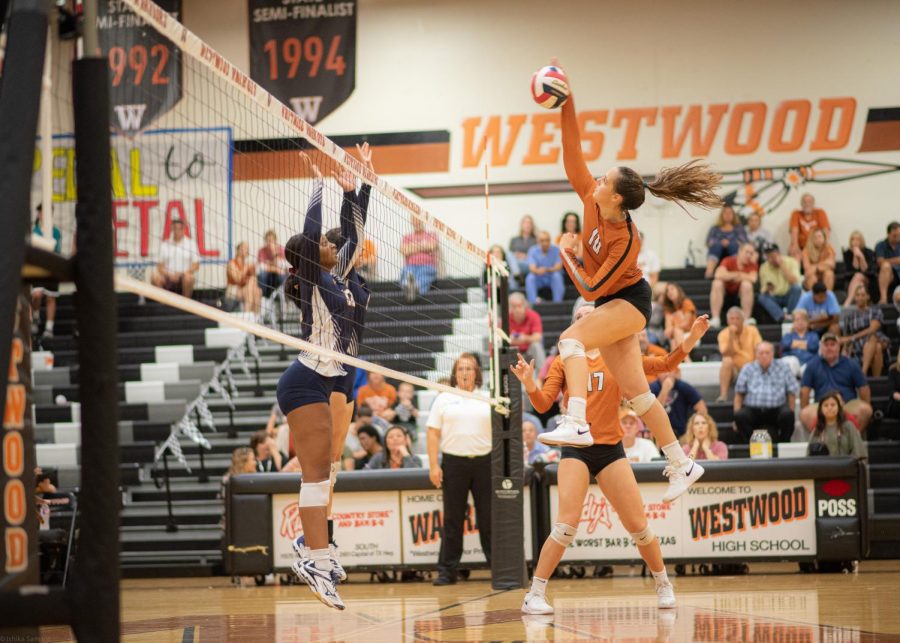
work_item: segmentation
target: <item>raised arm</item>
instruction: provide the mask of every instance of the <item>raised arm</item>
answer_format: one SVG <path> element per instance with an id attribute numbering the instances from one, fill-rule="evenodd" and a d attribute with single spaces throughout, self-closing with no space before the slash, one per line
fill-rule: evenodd
<path id="1" fill-rule="evenodd" d="M 564 372 L 561 366 L 561 362 L 558 358 L 554 361 L 544 382 L 543 388 L 538 388 L 534 380 L 534 359 L 529 364 L 519 353 L 517 363 L 510 366 L 511 370 L 524 386 L 532 405 L 538 413 L 546 412 L 557 398 L 564 382 Z"/>
<path id="2" fill-rule="evenodd" d="M 362 246 L 361 242 L 364 234 L 364 224 L 355 189 L 355 179 L 349 171 L 345 171 L 339 174 L 335 173 L 335 178 L 344 190 L 340 217 L 341 223 L 341 231 L 344 238 L 344 243 L 338 251 L 337 260 L 334 272 L 342 278 L 346 278 L 354 266 L 357 254 Z"/>
<path id="3" fill-rule="evenodd" d="M 576 111 L 574 103 L 574 97 L 571 92 L 571 85 L 569 85 L 570 93 L 568 100 L 564 103 L 561 109 L 561 125 L 564 168 L 569 182 L 582 199 L 589 198 L 594 188 L 595 181 L 584 159 L 582 148 L 580 129 L 577 122 Z"/>
<path id="4" fill-rule="evenodd" d="M 307 163 L 312 169 L 317 178 L 313 192 L 308 205 L 304 222 L 300 248 L 301 259 L 298 275 L 301 280 L 308 284 L 318 283 L 321 267 L 320 248 L 322 233 L 322 195 L 323 181 L 319 171 L 306 154 L 301 154 Z"/>

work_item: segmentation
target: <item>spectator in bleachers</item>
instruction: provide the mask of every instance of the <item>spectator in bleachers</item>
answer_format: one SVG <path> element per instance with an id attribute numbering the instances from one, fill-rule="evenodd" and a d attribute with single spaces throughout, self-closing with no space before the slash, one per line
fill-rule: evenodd
<path id="1" fill-rule="evenodd" d="M 676 436 L 682 435 L 685 430 L 688 418 L 693 413 L 708 413 L 706 404 L 698 390 L 694 387 L 681 379 L 678 371 L 660 374 L 659 378 L 650 384 L 650 390 L 657 398 L 663 406 L 669 418 Z"/>
<path id="2" fill-rule="evenodd" d="M 829 290 L 833 290 L 835 282 L 836 256 L 835 250 L 828 241 L 824 230 L 820 228 L 812 231 L 802 254 L 804 273 L 804 285 L 807 290 L 814 284 L 819 281 L 823 282 Z"/>
<path id="3" fill-rule="evenodd" d="M 814 391 L 816 399 L 821 399 L 829 392 L 836 391 L 840 394 L 844 403 L 844 411 L 862 432 L 872 418 L 871 390 L 861 369 L 854 361 L 840 354 L 840 346 L 837 335 L 827 333 L 821 337 L 820 355 L 809 361 L 801 381 L 800 399 L 801 405 L 801 423 L 810 430 L 815 425 L 818 405 L 810 402 L 810 393 Z"/>
<path id="4" fill-rule="evenodd" d="M 501 245 L 495 244 L 490 247 L 489 251 L 492 257 L 491 261 L 504 268 L 509 272 L 508 283 L 510 291 L 519 289 L 519 281 L 520 273 L 518 263 L 514 260 L 508 260 L 506 252 Z M 487 276 L 489 268 L 485 267 L 485 285 L 487 282 Z"/>
<path id="5" fill-rule="evenodd" d="M 769 244 L 763 250 L 766 261 L 759 269 L 759 276 L 760 288 L 758 301 L 776 323 L 781 323 L 787 314 L 794 310 L 802 294 L 802 290 L 800 286 L 800 270 L 797 261 L 791 257 L 781 255 L 780 250 L 777 244 Z"/>
<path id="6" fill-rule="evenodd" d="M 718 440 L 718 432 L 717 425 L 707 413 L 697 412 L 688 421 L 686 430 L 681 439 L 682 447 L 686 455 L 692 459 L 723 460 L 728 459 L 728 448 L 726 444 Z"/>
<path id="7" fill-rule="evenodd" d="M 234 310 L 240 305 L 244 312 L 259 313 L 260 303 L 260 292 L 256 277 L 256 267 L 249 259 L 249 245 L 245 242 L 240 242 L 236 248 L 236 256 L 227 263 L 226 270 L 226 287 L 225 292 L 226 310 Z"/>
<path id="8" fill-rule="evenodd" d="M 809 315 L 805 309 L 797 308 L 793 314 L 793 325 L 791 331 L 783 335 L 780 343 L 781 349 L 782 361 L 788 365 L 795 377 L 799 377 L 808 362 L 818 354 L 819 346 L 819 338 L 817 334 L 809 329 Z"/>
<path id="9" fill-rule="evenodd" d="M 789 226 L 791 238 L 791 242 L 788 254 L 798 261 L 802 261 L 802 253 L 807 244 L 809 236 L 813 230 L 822 229 L 825 233 L 827 240 L 830 235 L 830 222 L 824 210 L 815 208 L 815 198 L 808 193 L 801 196 L 801 208 L 792 212 Z"/>
<path id="10" fill-rule="evenodd" d="M 744 323 L 744 314 L 740 308 L 733 307 L 728 310 L 727 317 L 727 326 L 719 332 L 717 337 L 719 350 L 722 355 L 722 364 L 720 368 L 720 392 L 717 402 L 727 401 L 729 389 L 741 369 L 755 358 L 756 350 L 762 339 L 756 326 Z"/>
<path id="11" fill-rule="evenodd" d="M 253 449 L 249 447 L 239 447 L 233 450 L 231 464 L 228 470 L 223 476 L 221 482 L 223 487 L 230 478 L 235 475 L 257 472 L 257 463 Z"/>
<path id="12" fill-rule="evenodd" d="M 564 234 L 570 233 L 575 235 L 577 242 L 577 246 L 575 251 L 576 257 L 581 258 L 583 249 L 583 245 L 581 242 L 581 222 L 578 214 L 570 211 L 564 214 L 561 221 L 561 231 L 555 240 L 555 245 L 559 246 L 561 239 Z"/>
<path id="13" fill-rule="evenodd" d="M 742 368 L 738 376 L 735 387 L 734 410 L 734 419 L 737 429 L 749 441 L 754 430 L 763 427 L 768 428 L 775 442 L 789 442 L 794 429 L 794 409 L 799 386 L 788 365 L 774 359 L 774 348 L 771 343 L 763 341 L 758 344 L 756 351 L 756 359 Z"/>
<path id="14" fill-rule="evenodd" d="M 32 282 L 32 334 L 37 335 L 39 330 L 41 301 L 46 297 L 46 319 L 43 336 L 47 338 L 53 338 L 57 304 L 57 300 L 59 296 L 59 281 L 49 279 Z M 54 244 L 52 251 L 60 255 L 62 251 L 62 243 L 61 230 L 54 224 L 51 231 Z M 42 203 L 36 207 L 37 214 L 32 234 L 43 237 L 42 218 Z"/>
<path id="15" fill-rule="evenodd" d="M 754 249 L 752 244 L 744 242 L 736 254 L 725 258 L 715 271 L 710 293 L 711 326 L 718 329 L 721 325 L 721 312 L 724 307 L 739 304 L 745 320 L 752 320 L 752 315 L 754 299 L 754 286 L 758 279 L 758 267 L 754 260 Z M 752 325 L 756 321 L 749 321 Z"/>
<path id="16" fill-rule="evenodd" d="M 415 390 L 412 384 L 405 382 L 400 382 L 397 388 L 397 398 L 395 403 L 388 412 L 384 414 L 385 418 L 404 428 L 414 440 L 417 432 L 417 421 L 419 416 L 419 412 L 415 402 Z"/>
<path id="17" fill-rule="evenodd" d="M 400 247 L 400 251 L 404 258 L 404 264 L 400 277 L 400 285 L 403 290 L 405 299 L 409 302 L 414 301 L 417 295 L 421 296 L 427 294 L 437 276 L 437 272 L 439 245 L 437 237 L 433 232 L 426 230 L 423 222 L 418 217 L 412 216 L 411 221 L 413 232 L 403 236 Z"/>
<path id="18" fill-rule="evenodd" d="M 650 440 L 639 437 L 643 430 L 643 425 L 636 413 L 630 409 L 624 407 L 619 412 L 620 424 L 623 431 L 622 443 L 627 459 L 633 463 L 641 463 L 648 462 L 661 457 L 660 453 L 655 444 Z"/>
<path id="19" fill-rule="evenodd" d="M 697 316 L 696 308 L 692 300 L 687 297 L 682 287 L 670 281 L 666 286 L 663 302 L 665 318 L 665 326 L 664 335 L 669 341 L 670 349 L 673 350 L 680 346 L 686 336 L 690 331 L 692 325 Z"/>
<path id="20" fill-rule="evenodd" d="M 723 259 L 737 254 L 741 245 L 747 242 L 746 232 L 738 220 L 733 207 L 729 205 L 724 205 L 721 210 L 716 224 L 710 228 L 706 239 L 707 251 L 707 261 L 705 275 L 706 280 L 713 278 L 717 267 Z"/>
<path id="21" fill-rule="evenodd" d="M 664 336 L 665 326 L 665 310 L 664 301 L 668 284 L 667 282 L 658 281 L 652 286 L 651 293 L 651 314 L 646 329 L 647 333 L 647 337 L 651 344 L 659 345 Z"/>
<path id="22" fill-rule="evenodd" d="M 867 451 L 860 434 L 851 422 L 847 420 L 843 409 L 840 394 L 833 392 L 824 396 L 820 401 L 815 424 L 811 433 L 809 441 L 810 445 L 821 444 L 825 446 L 830 456 L 850 455 L 859 458 L 867 458 Z"/>
<path id="23" fill-rule="evenodd" d="M 368 382 L 357 391 L 356 402 L 358 406 L 368 406 L 376 416 L 388 422 L 393 420 L 392 409 L 397 401 L 397 391 L 395 387 L 386 381 L 381 373 L 371 371 L 368 375 Z"/>
<path id="24" fill-rule="evenodd" d="M 805 310 L 809 318 L 809 328 L 820 336 L 831 329 L 832 325 L 837 324 L 840 313 L 840 307 L 837 299 L 833 292 L 828 290 L 822 282 L 816 282 L 811 290 L 803 293 L 798 301 L 796 310 Z"/>
<path id="25" fill-rule="evenodd" d="M 534 360 L 536 369 L 540 370 L 546 358 L 543 342 L 543 329 L 541 317 L 537 312 L 531 309 L 524 295 L 520 293 L 514 293 L 509 296 L 509 322 L 511 343 L 523 356 L 527 361 Z"/>
<path id="26" fill-rule="evenodd" d="M 746 234 L 749 242 L 753 244 L 756 251 L 761 257 L 765 254 L 764 251 L 766 247 L 774 244 L 774 238 L 771 231 L 762 227 L 762 216 L 757 212 L 752 212 L 747 218 L 745 229 Z"/>
<path id="27" fill-rule="evenodd" d="M 900 283 L 900 223 L 893 221 L 887 226 L 887 237 L 876 244 L 875 251 L 878 273 L 878 282 L 880 295 L 879 304 L 888 304 L 888 291 L 893 291 Z"/>
<path id="28" fill-rule="evenodd" d="M 518 264 L 520 274 L 526 274 L 528 271 L 528 253 L 531 248 L 537 244 L 537 240 L 536 231 L 533 219 L 530 215 L 526 215 L 521 218 L 519 235 L 510 239 L 509 249 L 512 253 L 515 260 Z"/>
<path id="29" fill-rule="evenodd" d="M 269 436 L 265 429 L 254 432 L 251 436 L 250 441 L 250 448 L 253 449 L 256 461 L 256 467 L 258 472 L 277 472 L 281 470 L 284 461 L 283 456 L 278 449 L 275 440 Z"/>
<path id="30" fill-rule="evenodd" d="M 383 451 L 382 440 L 380 433 L 373 425 L 362 425 L 357 430 L 357 438 L 363 451 L 362 455 L 355 458 L 355 470 L 363 470 L 369 462 L 377 455 Z"/>
<path id="31" fill-rule="evenodd" d="M 538 234 L 538 244 L 530 249 L 528 253 L 529 272 L 525 280 L 526 293 L 528 301 L 533 305 L 539 301 L 538 293 L 541 288 L 550 288 L 552 293 L 552 302 L 562 302 L 565 292 L 565 287 L 562 272 L 562 260 L 559 248 L 550 242 L 550 233 L 543 231 Z"/>
<path id="32" fill-rule="evenodd" d="M 173 292 L 177 292 L 188 298 L 192 296 L 195 279 L 194 275 L 199 269 L 199 251 L 194 240 L 185 235 L 184 222 L 176 218 L 171 221 L 171 237 L 160 242 L 157 267 L 151 277 L 151 283 L 156 286 Z"/>
<path id="33" fill-rule="evenodd" d="M 642 272 L 644 279 L 653 287 L 658 281 L 659 275 L 661 268 L 660 260 L 656 252 L 644 245 L 644 236 L 643 232 L 639 232 L 639 236 L 641 241 L 641 249 L 637 261 L 637 266 Z"/>
<path id="34" fill-rule="evenodd" d="M 411 440 L 409 435 L 403 427 L 393 424 L 386 432 L 384 436 L 384 448 L 373 455 L 365 465 L 364 469 L 391 469 L 422 468 L 422 463 L 419 456 L 410 454 Z"/>
<path id="35" fill-rule="evenodd" d="M 860 284 L 854 294 L 855 305 L 843 315 L 840 322 L 841 330 L 840 344 L 844 347 L 844 353 L 860 365 L 864 374 L 869 374 L 871 368 L 872 377 L 880 377 L 883 371 L 885 362 L 889 360 L 885 355 L 890 346 L 890 340 L 882 331 L 884 319 L 880 306 L 872 305 L 866 285 Z"/>
<path id="36" fill-rule="evenodd" d="M 277 233 L 273 230 L 268 230 L 264 236 L 264 244 L 259 249 L 257 255 L 257 280 L 263 297 L 268 297 L 276 290 L 280 288 L 285 278 L 287 265 L 284 253 L 284 248 L 277 242 Z"/>
<path id="37" fill-rule="evenodd" d="M 847 248 L 843 249 L 843 256 L 845 273 L 849 278 L 847 289 L 847 296 L 843 306 L 848 307 L 852 305 L 857 286 L 864 285 L 873 297 L 877 291 L 878 281 L 878 270 L 875 252 L 867 247 L 863 234 L 858 230 L 854 230 L 850 235 Z"/>
<path id="38" fill-rule="evenodd" d="M 538 461 L 545 455 L 551 451 L 551 448 L 537 440 L 538 429 L 533 422 L 523 419 L 522 428 L 523 426 L 523 455 L 525 463 L 531 465 Z"/>

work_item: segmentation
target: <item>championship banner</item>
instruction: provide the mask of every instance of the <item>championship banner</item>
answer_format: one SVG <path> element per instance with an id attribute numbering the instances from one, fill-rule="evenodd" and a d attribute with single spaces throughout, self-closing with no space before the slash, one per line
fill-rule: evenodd
<path id="1" fill-rule="evenodd" d="M 659 540 L 664 557 L 705 559 L 741 557 L 815 556 L 817 549 L 813 481 L 766 481 L 762 482 L 696 483 L 675 503 L 666 503 L 661 500 L 667 484 L 641 484 L 640 489 L 649 526 Z M 591 486 L 586 497 L 576 537 L 562 558 L 573 561 L 638 559 L 639 554 L 631 538 L 611 506 L 596 486 Z M 551 517 L 557 515 L 559 504 L 559 488 L 555 485 L 549 488 Z"/>
<path id="2" fill-rule="evenodd" d="M 120 0 L 98 2 L 97 28 L 102 54 L 108 59 L 110 71 L 110 122 L 115 129 L 127 135 L 133 135 L 145 129 L 176 105 L 182 97 L 182 66 L 180 50 L 154 30 L 145 28 L 143 20 L 138 17 Z M 156 0 L 157 4 L 176 19 L 180 18 L 182 0 Z"/>
<path id="3" fill-rule="evenodd" d="M 310 124 L 316 124 L 344 103 L 355 89 L 355 65 L 357 0 L 335 2 L 323 0 L 249 0 L 250 62 L 251 78 Z"/>
<path id="4" fill-rule="evenodd" d="M 347 568 L 375 565 L 401 565 L 400 534 L 400 510 L 398 493 L 394 491 L 377 492 L 344 492 L 335 494 L 333 509 L 334 526 L 341 562 Z M 277 494 L 272 496 L 272 523 L 274 568 L 289 568 L 297 558 L 290 543 L 302 533 L 296 494 Z"/>

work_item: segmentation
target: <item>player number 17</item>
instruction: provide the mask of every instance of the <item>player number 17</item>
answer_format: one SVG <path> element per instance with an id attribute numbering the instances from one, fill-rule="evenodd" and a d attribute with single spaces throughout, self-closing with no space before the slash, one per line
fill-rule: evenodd
<path id="1" fill-rule="evenodd" d="M 598 391 L 602 391 L 603 387 L 604 379 L 604 372 L 599 371 L 591 373 L 588 382 L 588 392 Z"/>

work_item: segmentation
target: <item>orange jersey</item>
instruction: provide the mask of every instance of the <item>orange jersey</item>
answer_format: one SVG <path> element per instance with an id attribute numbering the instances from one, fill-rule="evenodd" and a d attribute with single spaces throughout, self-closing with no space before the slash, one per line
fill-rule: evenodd
<path id="1" fill-rule="evenodd" d="M 595 444 L 617 444 L 622 438 L 623 434 L 619 421 L 619 408 L 623 396 L 616 381 L 608 370 L 601 356 L 588 358 L 589 374 L 586 417 Z M 546 412 L 557 398 L 561 390 L 565 391 L 565 375 L 562 360 L 556 359 L 551 366 L 542 388 L 528 394 L 534 409 L 539 413 Z M 679 348 L 663 357 L 652 357 L 642 356 L 643 371 L 649 375 L 674 371 L 686 355 L 685 351 Z M 568 400 L 568 393 L 565 392 L 564 403 Z"/>
<path id="2" fill-rule="evenodd" d="M 580 293 L 588 301 L 593 301 L 601 297 L 611 295 L 638 282 L 642 277 L 642 271 L 636 266 L 641 245 L 638 232 L 629 214 L 624 221 L 617 222 L 604 220 L 592 196 L 598 183 L 590 172 L 583 156 L 580 133 L 572 97 L 563 105 L 561 119 L 564 166 L 569 181 L 581 199 L 584 205 L 582 234 L 583 267 L 572 252 L 566 251 L 562 252 L 563 264 Z"/>

